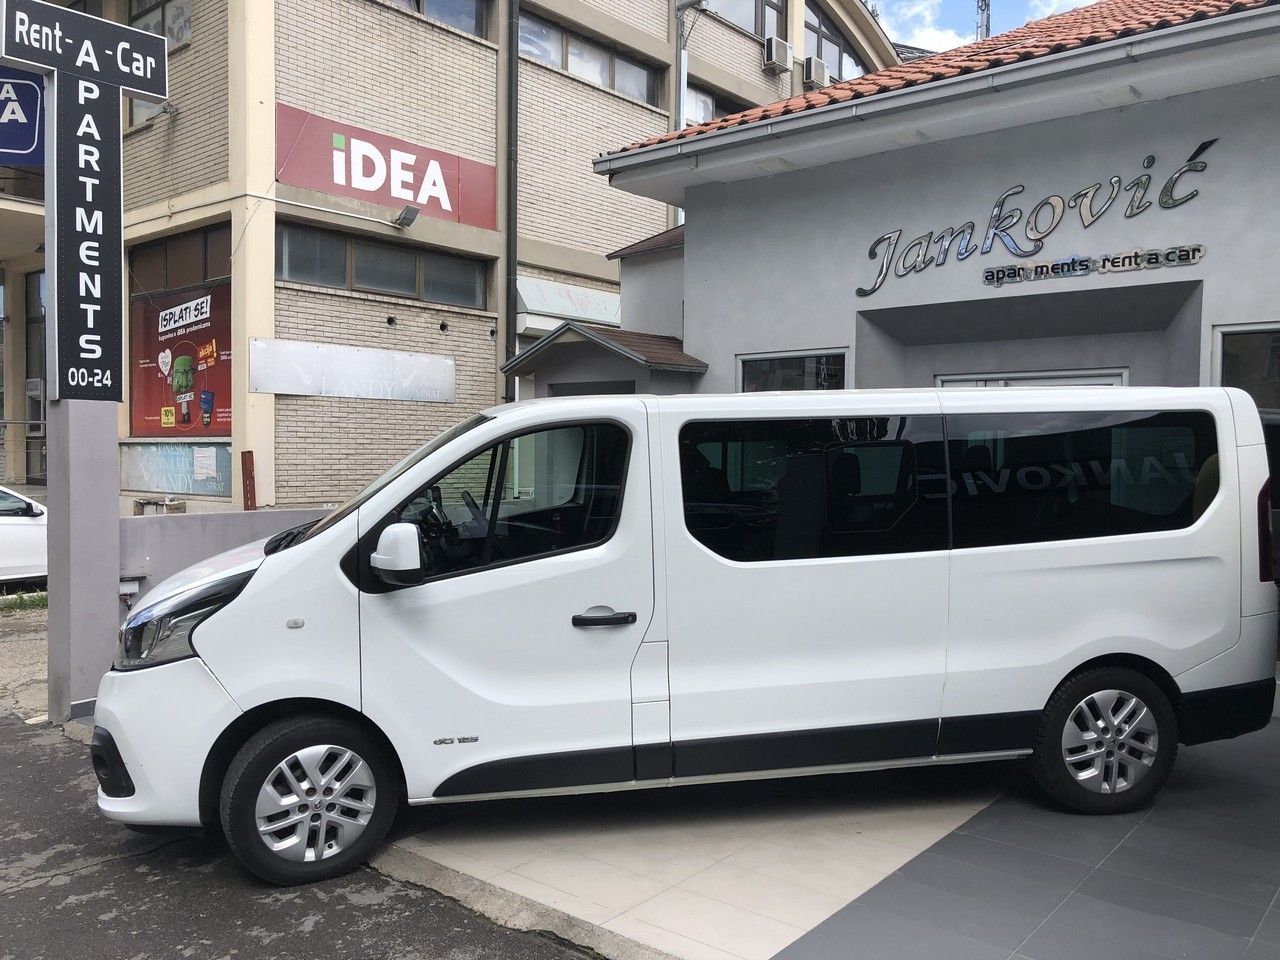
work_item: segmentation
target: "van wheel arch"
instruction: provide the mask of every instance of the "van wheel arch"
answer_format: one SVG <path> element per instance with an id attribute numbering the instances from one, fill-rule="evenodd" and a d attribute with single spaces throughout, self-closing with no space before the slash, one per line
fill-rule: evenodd
<path id="1" fill-rule="evenodd" d="M 1054 689 L 1054 693 L 1073 677 L 1085 671 L 1105 667 L 1119 667 L 1133 670 L 1146 676 L 1157 685 L 1168 699 L 1180 729 L 1182 717 L 1182 697 L 1180 689 L 1172 676 L 1165 669 L 1155 662 L 1144 657 L 1132 654 L 1121 654 L 1117 653 L 1100 656 L 1082 663 L 1061 679 Z"/>
<path id="2" fill-rule="evenodd" d="M 200 780 L 199 803 L 201 824 L 207 829 L 219 829 L 219 798 L 223 780 L 234 757 L 252 736 L 269 724 L 284 719 L 308 716 L 336 717 L 355 723 L 381 742 L 394 761 L 396 775 L 403 791 L 405 784 L 404 772 L 398 753 L 385 733 L 365 715 L 343 704 L 320 699 L 296 698 L 262 704 L 247 711 L 233 721 L 218 737 L 205 760 Z"/>

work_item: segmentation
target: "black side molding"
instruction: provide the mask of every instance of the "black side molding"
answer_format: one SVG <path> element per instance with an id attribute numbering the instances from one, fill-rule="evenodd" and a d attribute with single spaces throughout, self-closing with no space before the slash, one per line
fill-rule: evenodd
<path id="1" fill-rule="evenodd" d="M 1274 677 L 1254 682 L 1200 691 L 1185 692 L 1181 695 L 1179 712 L 1180 740 L 1183 744 L 1190 745 L 1232 738 L 1264 728 L 1270 723 L 1276 687 Z"/>
<path id="2" fill-rule="evenodd" d="M 1010 713 L 946 717 L 941 721 L 937 754 L 942 756 L 1012 750 L 1032 749 L 1041 715 L 1040 710 Z"/>
<path id="3" fill-rule="evenodd" d="M 447 779 L 435 790 L 434 797 L 461 796 L 624 782 L 635 779 L 635 764 L 632 746 L 620 747 L 510 758 L 486 762 L 460 771 Z"/>

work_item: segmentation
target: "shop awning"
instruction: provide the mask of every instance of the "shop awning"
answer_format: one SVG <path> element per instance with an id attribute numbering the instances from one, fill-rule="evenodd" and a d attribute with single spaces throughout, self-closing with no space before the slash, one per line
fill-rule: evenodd
<path id="1" fill-rule="evenodd" d="M 502 373 L 521 377 L 533 373 L 542 360 L 559 345 L 586 342 L 653 370 L 704 374 L 708 367 L 706 363 L 685 353 L 680 338 L 589 325 L 567 320 L 502 366 Z"/>

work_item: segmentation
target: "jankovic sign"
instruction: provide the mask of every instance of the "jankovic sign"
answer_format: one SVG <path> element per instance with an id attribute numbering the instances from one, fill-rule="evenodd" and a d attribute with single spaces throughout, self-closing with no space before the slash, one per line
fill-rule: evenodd
<path id="1" fill-rule="evenodd" d="M 53 158 L 46 166 L 46 265 L 53 278 L 53 295 L 47 308 L 50 399 L 121 401 L 123 372 L 123 274 L 121 94 L 157 101 L 167 98 L 166 38 L 37 0 L 0 0 L 0 59 L 46 73 L 46 152 Z"/>
<path id="2" fill-rule="evenodd" d="M 975 253 L 990 254 L 997 240 L 1009 254 L 1023 259 L 1035 256 L 1043 250 L 1047 238 L 1061 225 L 1069 210 L 1076 212 L 1084 229 L 1088 229 L 1115 206 L 1123 206 L 1123 218 L 1133 219 L 1157 204 L 1162 209 L 1174 209 L 1198 197 L 1199 190 L 1182 182 L 1184 177 L 1205 172 L 1208 164 L 1201 158 L 1218 140 L 1203 141 L 1183 164 L 1171 172 L 1152 199 L 1154 155 L 1148 155 L 1142 162 L 1143 171 L 1125 184 L 1123 176 L 1113 175 L 1105 186 L 1101 181 L 1084 187 L 1069 196 L 1050 194 L 1032 206 L 1027 213 L 1009 202 L 1026 189 L 1021 184 L 1012 186 L 996 198 L 981 242 L 975 245 L 976 225 L 974 221 L 926 233 L 911 240 L 899 251 L 902 228 L 885 233 L 872 242 L 867 257 L 880 263 L 872 285 L 855 289 L 859 297 L 869 297 L 882 287 L 891 271 L 899 278 L 945 264 L 953 249 L 956 261 L 964 261 Z M 1071 275 L 1080 275 L 1090 270 L 1074 270 Z"/>

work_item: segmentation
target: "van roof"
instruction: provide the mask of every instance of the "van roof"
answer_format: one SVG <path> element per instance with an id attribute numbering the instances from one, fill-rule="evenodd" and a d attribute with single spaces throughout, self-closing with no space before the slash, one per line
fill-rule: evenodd
<path id="1" fill-rule="evenodd" d="M 879 397 L 940 401 L 946 400 L 946 407 L 973 407 L 979 405 L 993 409 L 1051 409 L 1080 400 L 1095 408 L 1141 409 L 1174 406 L 1182 408 L 1198 403 L 1222 404 L 1227 398 L 1227 389 L 1217 387 L 1013 386 L 997 388 L 891 388 L 657 395 L 651 394 L 617 394 L 530 399 L 494 406 L 485 411 L 486 415 L 494 416 L 517 409 L 551 404 L 566 405 L 588 400 L 593 408 L 640 399 L 655 402 L 658 406 L 683 409 L 739 405 L 753 407 L 776 405 L 780 407 L 827 406 L 844 401 L 863 401 Z"/>

